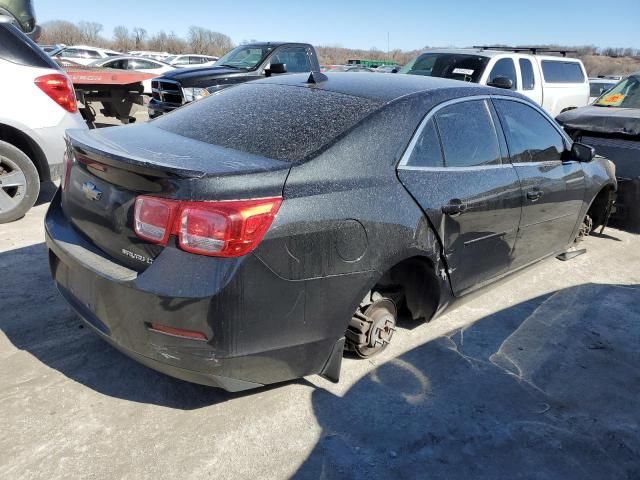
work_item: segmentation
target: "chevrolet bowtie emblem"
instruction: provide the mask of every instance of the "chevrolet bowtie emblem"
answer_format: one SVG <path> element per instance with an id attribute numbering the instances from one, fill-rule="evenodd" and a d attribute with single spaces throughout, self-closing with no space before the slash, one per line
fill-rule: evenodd
<path id="1" fill-rule="evenodd" d="M 92 201 L 97 201 L 101 199 L 102 195 L 102 191 L 99 190 L 96 185 L 91 182 L 84 182 L 82 185 L 82 190 L 86 198 Z"/>

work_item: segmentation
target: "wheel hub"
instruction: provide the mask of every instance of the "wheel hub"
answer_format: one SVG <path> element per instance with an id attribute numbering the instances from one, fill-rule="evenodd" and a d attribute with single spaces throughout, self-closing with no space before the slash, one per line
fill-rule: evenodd
<path id="1" fill-rule="evenodd" d="M 9 159 L 4 157 L 0 157 L 0 212 L 6 212 L 14 208 L 20 201 L 25 194 L 27 180 L 19 166 Z"/>
<path id="2" fill-rule="evenodd" d="M 363 358 L 368 358 L 382 351 L 390 342 L 396 329 L 396 318 L 397 314 L 395 303 L 388 298 L 383 297 L 366 306 L 360 308 L 353 317 L 347 330 L 346 335 L 348 349 L 355 352 L 359 356 Z"/>

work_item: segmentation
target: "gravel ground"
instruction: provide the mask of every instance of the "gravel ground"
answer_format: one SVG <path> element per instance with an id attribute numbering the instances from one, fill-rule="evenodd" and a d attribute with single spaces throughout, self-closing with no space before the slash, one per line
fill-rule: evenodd
<path id="1" fill-rule="evenodd" d="M 547 260 L 492 288 L 429 324 L 403 325 L 387 352 L 369 361 L 344 360 L 342 381 L 336 385 L 316 377 L 235 395 L 175 380 L 141 366 L 114 350 L 83 327 L 54 289 L 49 276 L 42 224 L 46 201 L 18 222 L 0 226 L 0 264 L 2 283 L 0 306 L 0 479 L 161 479 L 165 478 L 268 479 L 292 478 L 409 479 L 640 479 L 640 237 L 613 229 L 584 242 L 589 253 L 570 261 Z"/>

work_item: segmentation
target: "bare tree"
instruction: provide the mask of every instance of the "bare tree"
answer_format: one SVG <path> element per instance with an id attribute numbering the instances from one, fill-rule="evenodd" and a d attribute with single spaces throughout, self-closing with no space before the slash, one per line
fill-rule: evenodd
<path id="1" fill-rule="evenodd" d="M 167 52 L 176 54 L 183 53 L 187 51 L 187 44 L 185 40 L 179 37 L 173 32 L 168 35 L 166 47 Z"/>
<path id="2" fill-rule="evenodd" d="M 133 33 L 135 42 L 135 48 L 136 50 L 140 50 L 144 48 L 145 40 L 147 36 L 147 32 L 146 29 L 140 27 L 136 27 L 133 29 Z"/>
<path id="3" fill-rule="evenodd" d="M 89 22 L 83 21 L 78 23 L 78 27 L 81 33 L 82 38 L 82 42 L 91 45 L 97 45 L 105 42 L 100 37 L 100 33 L 103 29 L 103 25 L 99 23 L 95 22 Z"/>
<path id="4" fill-rule="evenodd" d="M 123 52 L 129 51 L 133 49 L 133 40 L 131 35 L 128 29 L 124 26 L 115 26 L 113 33 L 113 48 L 118 51 Z"/>
<path id="5" fill-rule="evenodd" d="M 194 26 L 189 27 L 188 41 L 189 47 L 193 53 L 221 56 L 233 48 L 233 44 L 230 38 L 226 35 L 202 27 Z"/>
<path id="6" fill-rule="evenodd" d="M 78 27 L 70 22 L 62 20 L 54 20 L 43 24 L 42 25 L 42 33 L 39 39 L 40 44 L 56 44 L 60 43 L 70 45 L 81 43 L 82 35 Z"/>
<path id="7" fill-rule="evenodd" d="M 161 30 L 161 31 L 149 37 L 147 44 L 147 48 L 151 50 L 158 51 L 163 51 L 167 50 L 168 36 L 165 32 Z"/>

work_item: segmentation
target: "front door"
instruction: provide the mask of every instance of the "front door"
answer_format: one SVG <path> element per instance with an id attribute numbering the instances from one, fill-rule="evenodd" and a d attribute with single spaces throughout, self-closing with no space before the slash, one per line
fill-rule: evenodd
<path id="1" fill-rule="evenodd" d="M 478 98 L 444 105 L 426 117 L 404 156 L 398 169 L 399 178 L 423 209 L 439 236 L 443 246 L 452 285 L 456 295 L 473 288 L 509 269 L 512 262 L 512 254 L 521 213 L 521 195 L 519 181 L 514 168 L 507 160 L 506 147 L 501 148 L 501 139 L 498 135 L 490 101 Z"/>
<path id="2" fill-rule="evenodd" d="M 512 99 L 495 99 L 494 101 L 506 137 L 511 159 L 521 183 L 523 208 L 519 232 L 514 251 L 515 265 L 522 265 L 563 249 L 573 240 L 571 236 L 579 220 L 578 216 L 583 204 L 585 189 L 585 181 L 581 163 L 571 159 L 567 141 L 560 131 L 542 112 L 525 103 Z"/>

